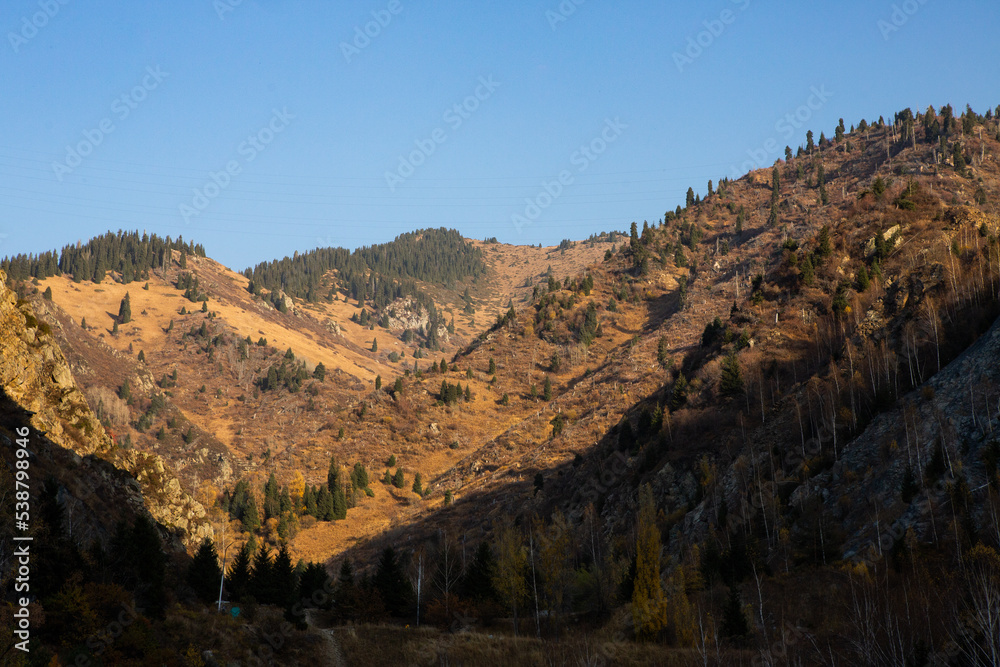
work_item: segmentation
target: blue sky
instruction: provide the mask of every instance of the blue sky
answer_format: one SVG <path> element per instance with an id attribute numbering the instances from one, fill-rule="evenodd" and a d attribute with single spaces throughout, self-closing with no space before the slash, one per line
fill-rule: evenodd
<path id="1" fill-rule="evenodd" d="M 359 247 L 423 227 L 453 226 L 469 237 L 544 245 L 658 219 L 682 201 L 688 186 L 703 194 L 709 181 L 773 163 L 768 140 L 782 148 L 803 143 L 807 128 L 831 134 L 841 116 L 848 126 L 909 107 L 971 104 L 980 113 L 1000 103 L 997 59 L 998 3 L 932 0 L 776 3 L 759 0 L 716 0 L 696 3 L 581 0 L 482 2 L 379 0 L 331 3 L 284 0 L 166 0 L 137 3 L 98 3 L 81 0 L 6 0 L 3 5 L 0 75 L 6 91 L 0 144 L 0 255 L 43 251 L 114 229 L 138 229 L 202 242 L 211 256 L 236 269 L 322 245 Z"/>

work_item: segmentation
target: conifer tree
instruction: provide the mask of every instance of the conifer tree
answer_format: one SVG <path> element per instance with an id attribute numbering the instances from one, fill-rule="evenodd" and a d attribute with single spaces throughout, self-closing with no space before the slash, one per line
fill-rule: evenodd
<path id="1" fill-rule="evenodd" d="M 493 581 L 495 577 L 496 563 L 492 550 L 488 542 L 484 540 L 480 543 L 470 564 L 465 573 L 462 584 L 462 588 L 465 595 L 474 600 L 481 601 L 492 600 L 496 598 L 496 592 L 493 585 Z"/>
<path id="2" fill-rule="evenodd" d="M 418 495 L 423 495 L 422 478 L 419 472 L 415 474 L 414 481 L 412 487 L 412 491 Z"/>
<path id="3" fill-rule="evenodd" d="M 306 485 L 303 495 L 303 503 L 306 514 L 316 517 L 318 513 L 317 509 L 316 498 L 311 486 Z"/>
<path id="4" fill-rule="evenodd" d="M 187 581 L 202 602 L 208 604 L 216 599 L 221 573 L 218 560 L 218 555 L 211 539 L 206 537 L 202 542 L 199 549 L 188 568 Z"/>
<path id="5" fill-rule="evenodd" d="M 392 484 L 397 488 L 403 488 L 405 484 L 405 480 L 404 473 L 401 467 L 396 469 L 396 471 L 392 479 Z"/>
<path id="6" fill-rule="evenodd" d="M 333 491 L 331 495 L 332 517 L 333 520 L 341 520 L 346 518 L 348 505 L 343 486 L 338 483 Z"/>
<path id="7" fill-rule="evenodd" d="M 226 575 L 225 587 L 226 593 L 230 601 L 238 601 L 249 593 L 251 574 L 251 556 L 250 543 L 246 542 L 237 553 Z"/>
<path id="8" fill-rule="evenodd" d="M 550 401 L 553 395 L 551 379 L 547 376 L 544 383 L 543 388 L 543 399 L 546 401 Z"/>
<path id="9" fill-rule="evenodd" d="M 254 556 L 250 575 L 249 593 L 259 602 L 267 604 L 274 603 L 275 589 L 273 577 L 273 565 L 267 544 L 262 540 L 260 546 Z"/>
<path id="10" fill-rule="evenodd" d="M 327 486 L 321 485 L 316 499 L 317 511 L 317 519 L 325 521 L 331 521 L 336 518 L 334 508 L 333 497 L 330 493 Z"/>
<path id="11" fill-rule="evenodd" d="M 732 395 L 742 394 L 744 387 L 739 364 L 737 357 L 735 353 L 728 354 L 722 363 L 722 374 L 720 384 L 720 390 L 723 395 L 734 396 Z"/>
<path id="12" fill-rule="evenodd" d="M 288 549 L 287 542 L 282 542 L 271 569 L 271 582 L 273 593 L 273 603 L 287 607 L 295 601 L 295 596 L 297 581 Z"/>
<path id="13" fill-rule="evenodd" d="M 414 593 L 409 580 L 405 575 L 398 556 L 393 547 L 389 546 L 381 554 L 373 580 L 374 587 L 380 594 L 388 611 L 395 616 L 403 616 L 407 615 Z"/>
<path id="14" fill-rule="evenodd" d="M 243 511 L 242 520 L 243 529 L 248 532 L 253 533 L 257 531 L 260 527 L 261 523 L 256 502 L 252 494 L 247 497 Z"/>

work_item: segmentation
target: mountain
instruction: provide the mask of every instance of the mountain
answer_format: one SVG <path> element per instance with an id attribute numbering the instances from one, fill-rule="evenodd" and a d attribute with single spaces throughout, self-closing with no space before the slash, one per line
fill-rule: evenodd
<path id="1" fill-rule="evenodd" d="M 424 230 L 357 252 L 324 248 L 236 273 L 208 258 L 196 244 L 119 233 L 80 251 L 6 260 L 24 297 L 56 345 L 109 436 L 100 446 L 118 456 L 155 455 L 218 526 L 276 548 L 286 542 L 294 559 L 325 563 L 327 577 L 341 572 L 334 603 L 308 619 L 311 624 L 415 619 L 419 589 L 421 621 L 470 634 L 402 633 L 384 625 L 329 629 L 325 635 L 347 661 L 495 660 L 503 664 L 559 655 L 623 664 L 757 661 L 763 664 L 991 664 L 1000 577 L 996 515 L 1000 453 L 998 403 L 1000 129 L 995 115 L 945 108 L 836 129 L 771 167 L 713 184 L 655 222 L 557 247 L 535 248 L 469 240 L 447 230 Z M 154 516 L 192 550 L 206 533 Z M 547 638 L 490 644 L 483 634 L 518 630 Z M 14 383 L 20 347 L 5 352 L 5 387 Z M 54 422 L 55 397 L 36 401 L 40 425 Z M 84 262 L 86 276 L 62 269 Z M 94 274 L 90 256 L 108 269 Z"/>

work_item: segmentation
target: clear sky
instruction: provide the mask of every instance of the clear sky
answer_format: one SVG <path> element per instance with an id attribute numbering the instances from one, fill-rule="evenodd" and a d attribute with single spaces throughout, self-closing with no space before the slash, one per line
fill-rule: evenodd
<path id="1" fill-rule="evenodd" d="M 682 201 L 689 185 L 703 195 L 709 181 L 771 164 L 788 144 L 797 148 L 808 129 L 831 136 L 840 117 L 849 126 L 909 107 L 971 106 L 980 113 L 999 104 L 1000 4 L 965 0 L 847 1 L 835 3 L 714 0 L 707 2 L 572 0 L 415 1 L 173 0 L 110 3 L 79 0 L 3 0 L 0 75 L 5 90 L 0 141 L 0 256 L 56 248 L 109 230 L 136 229 L 199 241 L 211 256 L 236 269 L 318 246 L 358 247 L 422 227 L 453 226 L 469 237 L 548 245 L 659 218 Z"/>

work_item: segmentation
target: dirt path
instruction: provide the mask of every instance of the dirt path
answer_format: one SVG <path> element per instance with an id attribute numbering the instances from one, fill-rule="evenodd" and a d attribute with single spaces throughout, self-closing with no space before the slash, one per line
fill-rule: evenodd
<path id="1" fill-rule="evenodd" d="M 328 664 L 338 667 L 346 667 L 347 664 L 344 658 L 343 653 L 337 640 L 333 628 L 321 628 L 313 619 L 314 610 L 308 609 L 305 612 L 306 619 L 310 626 L 321 633 L 326 639 L 329 646 L 329 656 L 331 661 Z"/>

